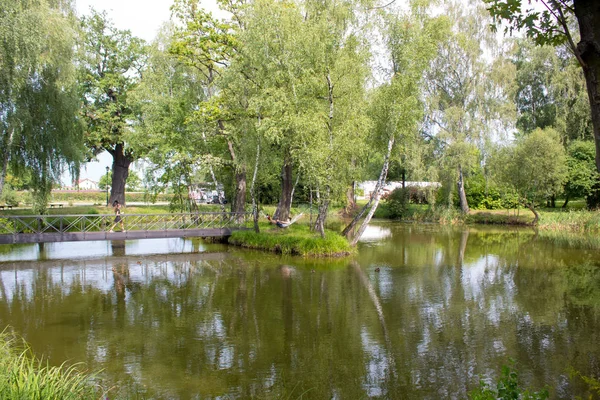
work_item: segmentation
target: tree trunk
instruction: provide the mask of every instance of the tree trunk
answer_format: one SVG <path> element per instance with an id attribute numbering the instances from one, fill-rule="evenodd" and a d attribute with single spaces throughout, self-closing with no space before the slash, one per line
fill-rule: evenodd
<path id="1" fill-rule="evenodd" d="M 387 176 L 391 154 L 395 141 L 395 137 L 393 136 L 389 139 L 387 151 L 379 178 L 375 188 L 375 194 L 371 198 L 367 206 L 373 202 L 369 211 L 351 242 L 350 241 L 351 246 L 355 246 L 365 230 L 376 210 L 380 199 L 380 193 Z M 348 233 L 352 231 L 353 227 L 357 223 L 358 219 L 356 217 L 344 230 L 344 232 Z M 359 215 L 362 215 L 366 209 L 366 205 L 365 207 Z"/>
<path id="2" fill-rule="evenodd" d="M 536 227 L 539 221 L 539 214 L 535 208 L 533 202 L 527 202 L 526 205 L 529 210 L 534 214 L 534 220 L 532 221 L 532 225 Z"/>
<path id="3" fill-rule="evenodd" d="M 565 198 L 565 200 L 562 206 L 563 209 L 566 209 L 570 199 L 568 193 Z"/>
<path id="4" fill-rule="evenodd" d="M 459 164 L 458 167 L 459 176 L 457 184 L 458 191 L 459 195 L 460 205 L 462 212 L 465 214 L 469 213 L 469 208 L 468 204 L 464 187 L 464 178 L 461 164 Z"/>
<path id="5" fill-rule="evenodd" d="M 125 154 L 123 144 L 117 144 L 114 150 L 107 150 L 113 157 L 111 191 L 109 204 L 112 204 L 115 200 L 124 206 L 126 205 L 125 192 L 125 186 L 129 171 L 128 170 L 131 163 L 133 161 L 131 156 Z"/>
<path id="6" fill-rule="evenodd" d="M 355 186 L 356 182 L 353 181 L 351 186 L 346 190 L 346 203 L 345 214 L 348 215 L 356 209 L 357 205 L 355 199 Z"/>
<path id="7" fill-rule="evenodd" d="M 252 201 L 253 223 L 255 233 L 260 233 L 260 230 L 258 222 L 258 205 L 256 199 L 255 186 L 256 188 L 256 181 L 258 169 L 260 157 L 260 143 L 257 143 L 256 156 L 255 164 L 252 179 L 250 192 Z M 259 125 L 260 123 L 260 117 L 259 119 Z"/>
<path id="8" fill-rule="evenodd" d="M 233 143 L 231 140 L 227 140 L 228 148 L 235 173 L 234 175 L 235 183 L 234 197 L 231 206 L 231 211 L 235 213 L 243 213 L 245 208 L 246 198 L 246 170 L 244 165 L 240 165 L 238 162 L 235 151 L 233 147 Z M 218 121 L 220 132 L 224 132 L 225 128 L 223 122 Z"/>
<path id="9" fill-rule="evenodd" d="M 292 171 L 292 165 L 291 161 L 287 155 L 282 168 L 281 177 L 281 193 L 279 201 L 274 217 L 282 221 L 286 221 L 290 218 L 290 214 L 292 199 L 291 197 L 293 188 Z"/>
<path id="10" fill-rule="evenodd" d="M 381 172 L 374 191 L 376 195 L 379 193 L 384 183 L 387 176 L 387 171 L 389 167 L 389 159 L 391 155 L 391 151 L 393 147 L 395 140 L 394 136 L 388 140 L 388 148 L 387 152 Z M 362 217 L 366 211 L 372 204 L 376 196 L 371 195 L 368 202 L 346 227 L 342 232 L 342 235 L 347 236 L 350 234 L 358 222 Z"/>
<path id="11" fill-rule="evenodd" d="M 235 191 L 235 196 L 232 205 L 232 212 L 237 213 L 242 213 L 245 211 L 246 193 L 246 184 L 247 186 L 246 178 L 246 174 L 245 167 L 241 167 L 235 174 L 235 180 L 236 184 Z"/>
<path id="12" fill-rule="evenodd" d="M 470 212 L 464 186 L 464 178 L 462 166 L 459 162 L 458 168 L 458 172 L 459 176 L 458 177 L 457 188 L 459 196 L 459 202 L 461 210 L 465 215 Z"/>
<path id="13" fill-rule="evenodd" d="M 580 33 L 580 41 L 577 46 L 576 50 L 576 54 L 581 65 L 584 73 L 590 105 L 594 136 L 596 148 L 596 163 L 597 169 L 600 173 L 600 2 L 597 0 L 574 0 L 574 10 L 578 21 Z"/>
<path id="14" fill-rule="evenodd" d="M 325 195 L 322 201 L 319 205 L 319 211 L 315 225 L 314 229 L 319 232 L 322 238 L 325 238 L 324 226 L 330 202 L 329 198 L 330 196 L 330 189 L 331 188 L 327 187 Z"/>
<path id="15" fill-rule="evenodd" d="M 5 183 L 6 174 L 7 176 L 8 165 L 10 157 L 10 151 L 12 144 L 14 136 L 14 131 L 12 128 L 8 138 L 8 139 L 3 150 L 2 159 L 2 169 L 0 172 L 0 196 L 3 192 L 3 188 Z"/>

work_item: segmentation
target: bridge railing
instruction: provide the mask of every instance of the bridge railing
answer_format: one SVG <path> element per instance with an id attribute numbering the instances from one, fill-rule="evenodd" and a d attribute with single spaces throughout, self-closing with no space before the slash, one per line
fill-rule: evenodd
<path id="1" fill-rule="evenodd" d="M 206 229 L 237 228 L 246 227 L 251 219 L 251 213 L 233 213 L 212 212 L 208 213 L 180 213 L 158 214 L 122 214 L 121 216 L 126 231 L 148 231 L 194 229 Z M 50 215 L 18 216 L 0 216 L 0 234 L 18 234 L 73 233 L 104 232 L 109 231 L 114 224 L 115 214 L 102 215 L 89 214 L 87 215 Z M 120 230 L 120 222 L 114 228 Z"/>

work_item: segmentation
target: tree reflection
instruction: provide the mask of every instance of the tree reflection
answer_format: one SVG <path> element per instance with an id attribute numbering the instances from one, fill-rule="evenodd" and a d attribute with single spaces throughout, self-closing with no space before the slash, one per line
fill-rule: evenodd
<path id="1" fill-rule="evenodd" d="M 412 226 L 404 232 L 395 231 L 377 253 L 362 249 L 356 261 L 325 262 L 242 253 L 158 256 L 141 259 L 123 255 L 99 261 L 38 263 L 34 266 L 22 264 L 0 269 L 0 321 L 14 325 L 32 344 L 36 353 L 48 355 L 52 363 L 85 361 L 89 370 L 103 369 L 102 378 L 121 387 L 122 397 L 175 398 L 259 397 L 288 398 L 463 398 L 479 379 L 494 374 L 510 357 L 518 360 L 520 373 L 528 385 L 555 384 L 568 364 L 590 376 L 599 358 L 598 276 L 596 263 L 570 265 L 577 252 L 559 252 L 527 232 L 513 231 L 498 233 L 470 229 L 437 231 Z M 561 398 L 583 393 L 578 387 L 566 385 Z"/>

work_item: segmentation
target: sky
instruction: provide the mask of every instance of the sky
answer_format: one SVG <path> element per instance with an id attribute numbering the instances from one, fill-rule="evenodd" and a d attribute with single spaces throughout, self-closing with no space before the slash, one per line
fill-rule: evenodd
<path id="1" fill-rule="evenodd" d="M 88 15 L 91 7 L 98 11 L 105 11 L 118 29 L 131 31 L 133 35 L 150 42 L 154 39 L 161 25 L 170 20 L 170 7 L 174 1 L 171 0 L 76 0 L 76 8 L 79 15 Z M 112 167 L 112 157 L 105 152 L 98 156 L 98 160 L 86 164 L 81 170 L 80 179 L 88 178 L 97 182 L 106 171 L 107 166 Z M 201 0 L 201 4 L 216 15 L 217 9 L 215 0 Z M 68 177 L 62 181 L 70 184 Z"/>

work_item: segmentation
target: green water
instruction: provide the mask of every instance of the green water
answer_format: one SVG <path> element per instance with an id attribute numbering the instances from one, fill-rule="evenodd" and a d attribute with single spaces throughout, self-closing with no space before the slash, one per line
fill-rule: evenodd
<path id="1" fill-rule="evenodd" d="M 8 325 L 27 340 L 38 355 L 46 355 L 52 364 L 83 362 L 91 370 L 99 370 L 105 387 L 117 386 L 120 398 L 208 399 L 217 398 L 353 399 L 366 398 L 405 399 L 465 398 L 481 379 L 496 379 L 502 367 L 513 359 L 524 384 L 538 388 L 550 385 L 552 398 L 570 398 L 587 395 L 586 385 L 567 374 L 569 366 L 586 375 L 600 377 L 600 252 L 545 238 L 530 231 L 471 228 L 450 229 L 433 225 L 422 226 L 382 223 L 371 226 L 359 248 L 359 254 L 351 259 L 319 260 L 288 258 L 186 240 L 155 240 L 119 242 L 97 242 L 26 246 L 5 246 L 0 253 L 0 327 Z"/>

